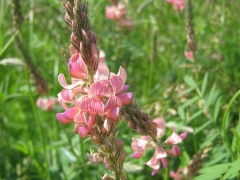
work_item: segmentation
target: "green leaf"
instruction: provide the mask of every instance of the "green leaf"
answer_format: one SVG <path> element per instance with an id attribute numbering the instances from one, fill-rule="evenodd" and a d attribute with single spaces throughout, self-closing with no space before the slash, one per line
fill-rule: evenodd
<path id="1" fill-rule="evenodd" d="M 76 162 L 77 160 L 75 156 L 69 151 L 65 148 L 61 147 L 60 149 L 65 156 L 71 161 L 69 162 Z"/>
<path id="2" fill-rule="evenodd" d="M 176 96 L 178 97 L 182 97 L 184 95 L 189 93 L 195 89 L 195 87 L 191 87 L 185 90 Z"/>
<path id="3" fill-rule="evenodd" d="M 214 107 L 213 120 L 215 122 L 216 122 L 220 111 L 221 105 L 221 98 L 218 98 L 218 99 Z"/>
<path id="4" fill-rule="evenodd" d="M 195 97 L 194 97 L 183 104 L 180 106 L 183 108 L 185 108 L 190 105 L 194 103 L 194 102 L 199 100 L 201 98 L 197 96 Z"/>
<path id="5" fill-rule="evenodd" d="M 125 164 L 123 165 L 125 170 L 128 172 L 133 173 L 139 171 L 140 171 L 144 168 L 143 167 L 136 164 L 134 164 L 131 162 L 125 162 L 127 163 L 123 163 Z"/>
<path id="6" fill-rule="evenodd" d="M 212 141 L 216 139 L 219 135 L 218 133 L 214 133 L 213 135 L 206 139 L 206 141 L 201 144 L 200 148 L 202 149 L 209 145 Z"/>
<path id="7" fill-rule="evenodd" d="M 238 174 L 240 170 L 240 158 L 239 158 L 234 162 L 233 162 L 231 166 L 223 177 L 223 179 L 231 179 L 237 176 L 238 176 Z"/>
<path id="8" fill-rule="evenodd" d="M 178 115 L 180 118 L 180 119 L 185 120 L 185 113 L 183 108 L 179 106 L 177 109 Z"/>
<path id="9" fill-rule="evenodd" d="M 193 179 L 196 180 L 201 180 L 205 178 L 205 180 L 207 179 L 208 180 L 219 179 L 222 175 L 223 174 L 228 170 L 228 168 L 231 164 L 232 163 L 228 163 L 224 164 L 221 164 L 203 168 L 199 171 L 200 175 Z"/>
<path id="10" fill-rule="evenodd" d="M 195 129 L 197 130 L 194 131 L 194 135 L 198 134 L 200 132 L 204 129 L 210 124 L 211 124 L 211 121 L 208 121 L 201 126 Z"/>
<path id="11" fill-rule="evenodd" d="M 201 92 L 203 96 L 204 95 L 208 81 L 208 73 L 206 73 L 203 80 L 201 88 Z"/>
<path id="12" fill-rule="evenodd" d="M 188 123 L 192 121 L 194 119 L 201 115 L 203 112 L 203 110 L 200 110 L 198 111 L 192 115 L 192 116 L 187 119 L 187 121 Z"/>
<path id="13" fill-rule="evenodd" d="M 185 75 L 184 80 L 190 87 L 196 87 L 196 84 L 192 77 L 188 76 L 186 76 Z"/>

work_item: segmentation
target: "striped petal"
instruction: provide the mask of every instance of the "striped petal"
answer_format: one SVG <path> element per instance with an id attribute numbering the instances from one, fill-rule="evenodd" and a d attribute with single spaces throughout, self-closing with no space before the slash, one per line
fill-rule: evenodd
<path id="1" fill-rule="evenodd" d="M 108 97 L 113 94 L 112 91 L 112 90 L 108 83 L 106 82 L 108 81 L 98 81 L 94 83 L 93 83 L 90 88 L 89 91 L 89 97 L 102 96 Z"/>
<path id="2" fill-rule="evenodd" d="M 88 126 L 80 126 L 78 130 L 78 132 L 83 139 L 86 135 L 88 135 L 90 131 L 90 130 Z"/>
<path id="3" fill-rule="evenodd" d="M 109 69 L 105 64 L 101 63 L 99 63 L 99 65 L 95 75 L 94 78 L 95 81 L 104 80 L 108 80 L 109 76 Z"/>
<path id="4" fill-rule="evenodd" d="M 123 84 L 125 84 L 127 79 L 127 74 L 125 69 L 121 67 L 120 66 L 118 74 L 116 75 L 120 77 L 121 77 L 122 81 L 123 79 Z"/>
<path id="5" fill-rule="evenodd" d="M 98 114 L 103 114 L 104 112 L 104 105 L 102 101 L 98 99 L 94 98 L 86 98 L 82 99 L 79 103 L 80 110 L 81 109 L 85 112 L 93 113 Z"/>
<path id="6" fill-rule="evenodd" d="M 124 85 L 124 83 L 121 77 L 117 76 L 112 76 L 110 80 L 110 82 L 112 86 L 113 91 L 117 94 L 117 93 L 121 91 Z"/>

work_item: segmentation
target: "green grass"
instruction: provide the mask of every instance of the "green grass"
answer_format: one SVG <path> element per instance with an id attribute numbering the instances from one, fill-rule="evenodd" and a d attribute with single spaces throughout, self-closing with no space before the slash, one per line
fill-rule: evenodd
<path id="1" fill-rule="evenodd" d="M 231 101 L 231 110 L 227 105 L 240 88 L 240 67 L 239 63 L 240 55 L 240 26 L 239 12 L 240 0 L 224 0 L 194 1 L 194 11 L 195 39 L 197 43 L 197 49 L 194 64 L 184 57 L 184 50 L 187 49 L 184 16 L 183 11 L 176 12 L 171 5 L 164 0 L 151 1 L 147 6 L 142 6 L 141 12 L 136 12 L 145 0 L 121 0 L 126 4 L 129 18 L 133 19 L 134 27 L 132 31 L 118 29 L 115 22 L 105 19 L 105 7 L 110 3 L 106 0 L 89 0 L 89 16 L 92 23 L 94 33 L 98 36 L 98 47 L 106 52 L 106 62 L 112 72 L 117 73 L 120 65 L 128 71 L 128 83 L 135 99 L 145 111 L 154 117 L 164 117 L 168 124 L 175 123 L 178 133 L 183 132 L 186 127 L 194 130 L 181 145 L 183 155 L 178 158 L 170 158 L 170 168 L 176 171 L 179 166 L 184 168 L 199 150 L 207 151 L 198 179 L 209 177 L 207 169 L 219 165 L 231 169 L 221 171 L 225 177 L 240 178 L 238 172 L 240 168 L 234 168 L 239 160 L 240 147 L 239 114 L 240 98 L 235 96 L 235 101 Z M 0 65 L 0 179 L 17 179 L 21 180 L 30 179 L 54 179 L 73 180 L 77 179 L 90 180 L 100 179 L 105 171 L 104 166 L 90 165 L 85 154 L 96 147 L 89 141 L 83 140 L 73 132 L 73 124 L 65 126 L 59 123 L 55 114 L 64 110 L 60 107 L 56 107 L 56 112 L 47 112 L 37 108 L 35 102 L 40 95 L 36 92 L 35 87 L 26 67 L 20 66 Z M 70 31 L 63 20 L 64 10 L 59 0 L 36 1 L 28 0 L 21 2 L 25 20 L 22 26 L 21 33 L 22 39 L 34 61 L 36 66 L 48 83 L 49 89 L 48 97 L 55 97 L 62 89 L 57 80 L 58 73 L 68 74 L 67 66 L 61 55 L 60 48 L 68 49 L 70 36 Z M 15 30 L 12 24 L 11 9 L 9 2 L 2 0 L 0 4 L 0 61 L 7 58 L 23 58 L 14 41 Z M 127 174 L 129 180 L 162 179 L 165 175 L 165 171 L 161 169 L 156 176 L 150 177 L 151 169 L 141 164 L 149 159 L 151 152 L 138 161 L 130 159 L 132 151 L 130 147 L 132 137 L 138 137 L 137 133 L 127 128 L 127 124 L 123 122 L 119 126 L 119 137 L 124 139 L 127 155 L 126 162 L 131 162 L 142 167 L 141 171 Z"/>

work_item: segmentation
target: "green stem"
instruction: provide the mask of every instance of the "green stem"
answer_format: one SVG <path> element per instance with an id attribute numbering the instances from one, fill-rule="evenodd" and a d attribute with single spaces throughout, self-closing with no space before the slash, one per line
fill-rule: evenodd
<path id="1" fill-rule="evenodd" d="M 170 171 L 169 164 L 168 165 L 165 171 L 165 173 L 164 180 L 168 180 L 169 178 Z"/>
<path id="2" fill-rule="evenodd" d="M 34 118 L 36 121 L 36 122 L 38 129 L 38 133 L 40 141 L 43 147 L 44 157 L 45 164 L 46 168 L 45 166 L 47 173 L 47 177 L 49 178 L 50 176 L 49 171 L 47 165 L 48 165 L 47 160 L 46 145 L 44 141 L 43 135 L 41 127 L 40 119 L 38 114 L 37 112 L 36 105 L 34 101 L 33 95 L 31 89 L 30 81 L 27 71 L 27 69 L 25 69 L 25 73 L 27 82 L 28 89 L 29 93 L 28 91 L 30 102 L 32 107 Z"/>
<path id="3" fill-rule="evenodd" d="M 233 103 L 240 94 L 240 89 L 232 98 L 229 103 L 226 110 L 225 109 L 222 125 L 222 138 L 227 150 L 228 150 L 229 154 L 230 154 L 233 161 L 236 160 L 236 159 L 232 150 L 231 147 L 230 141 L 228 136 L 227 135 L 227 123 L 229 124 L 230 122 L 230 118 L 228 123 L 227 120 L 228 122 L 229 111 Z"/>

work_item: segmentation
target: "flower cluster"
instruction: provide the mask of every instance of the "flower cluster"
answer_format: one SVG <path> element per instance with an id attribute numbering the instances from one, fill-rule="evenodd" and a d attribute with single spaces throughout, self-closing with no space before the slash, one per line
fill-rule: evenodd
<path id="1" fill-rule="evenodd" d="M 91 133 L 92 128 L 94 128 L 96 123 L 96 116 L 102 117 L 103 121 L 103 127 L 102 131 L 110 131 L 110 125 L 111 121 L 117 121 L 119 118 L 119 113 L 122 105 L 127 105 L 131 103 L 132 97 L 134 95 L 130 92 L 126 92 L 130 85 L 125 85 L 126 80 L 127 76 L 126 72 L 124 68 L 120 67 L 118 74 L 110 73 L 108 68 L 104 63 L 99 63 L 97 70 L 93 78 L 93 82 L 89 81 L 89 74 L 85 63 L 83 59 L 79 53 L 74 53 L 71 57 L 69 61 L 69 72 L 72 77 L 72 84 L 67 84 L 64 75 L 62 74 L 59 75 L 59 82 L 61 86 L 65 88 L 62 92 L 58 94 L 59 101 L 62 106 L 66 111 L 62 113 L 58 113 L 57 117 L 62 123 L 67 124 L 74 121 L 75 123 L 75 132 L 80 134 L 82 138 Z M 66 103 L 70 103 L 73 105 L 69 108 Z"/>
<path id="2" fill-rule="evenodd" d="M 155 153 L 151 159 L 147 162 L 145 164 L 149 166 L 153 169 L 152 174 L 152 176 L 156 174 L 159 170 L 161 163 L 164 169 L 167 167 L 168 162 L 166 158 L 168 156 L 177 156 L 181 155 L 180 147 L 176 145 L 186 138 L 187 134 L 187 132 L 185 132 L 180 135 L 177 134 L 174 128 L 172 128 L 173 133 L 172 134 L 172 135 L 167 138 L 164 143 L 160 144 L 159 141 L 163 136 L 165 132 L 166 126 L 165 122 L 163 118 L 158 118 L 152 121 L 157 125 L 157 132 L 156 137 L 146 136 L 141 136 L 141 138 L 140 139 L 132 138 L 132 142 L 131 146 L 134 153 L 132 154 L 132 158 L 140 158 L 146 150 L 146 149 L 150 148 L 154 148 L 155 149 Z M 164 150 L 165 145 L 166 146 L 172 146 L 171 148 Z"/>
<path id="3" fill-rule="evenodd" d="M 167 2 L 173 5 L 175 10 L 183 10 L 185 5 L 185 0 L 167 0 Z"/>
<path id="4" fill-rule="evenodd" d="M 107 6 L 106 9 L 105 13 L 106 19 L 108 19 L 116 21 L 119 27 L 124 28 L 133 29 L 133 24 L 131 19 L 126 19 L 127 11 L 124 4 L 120 2 L 117 1 L 119 0 L 110 0 L 111 6 Z"/>

